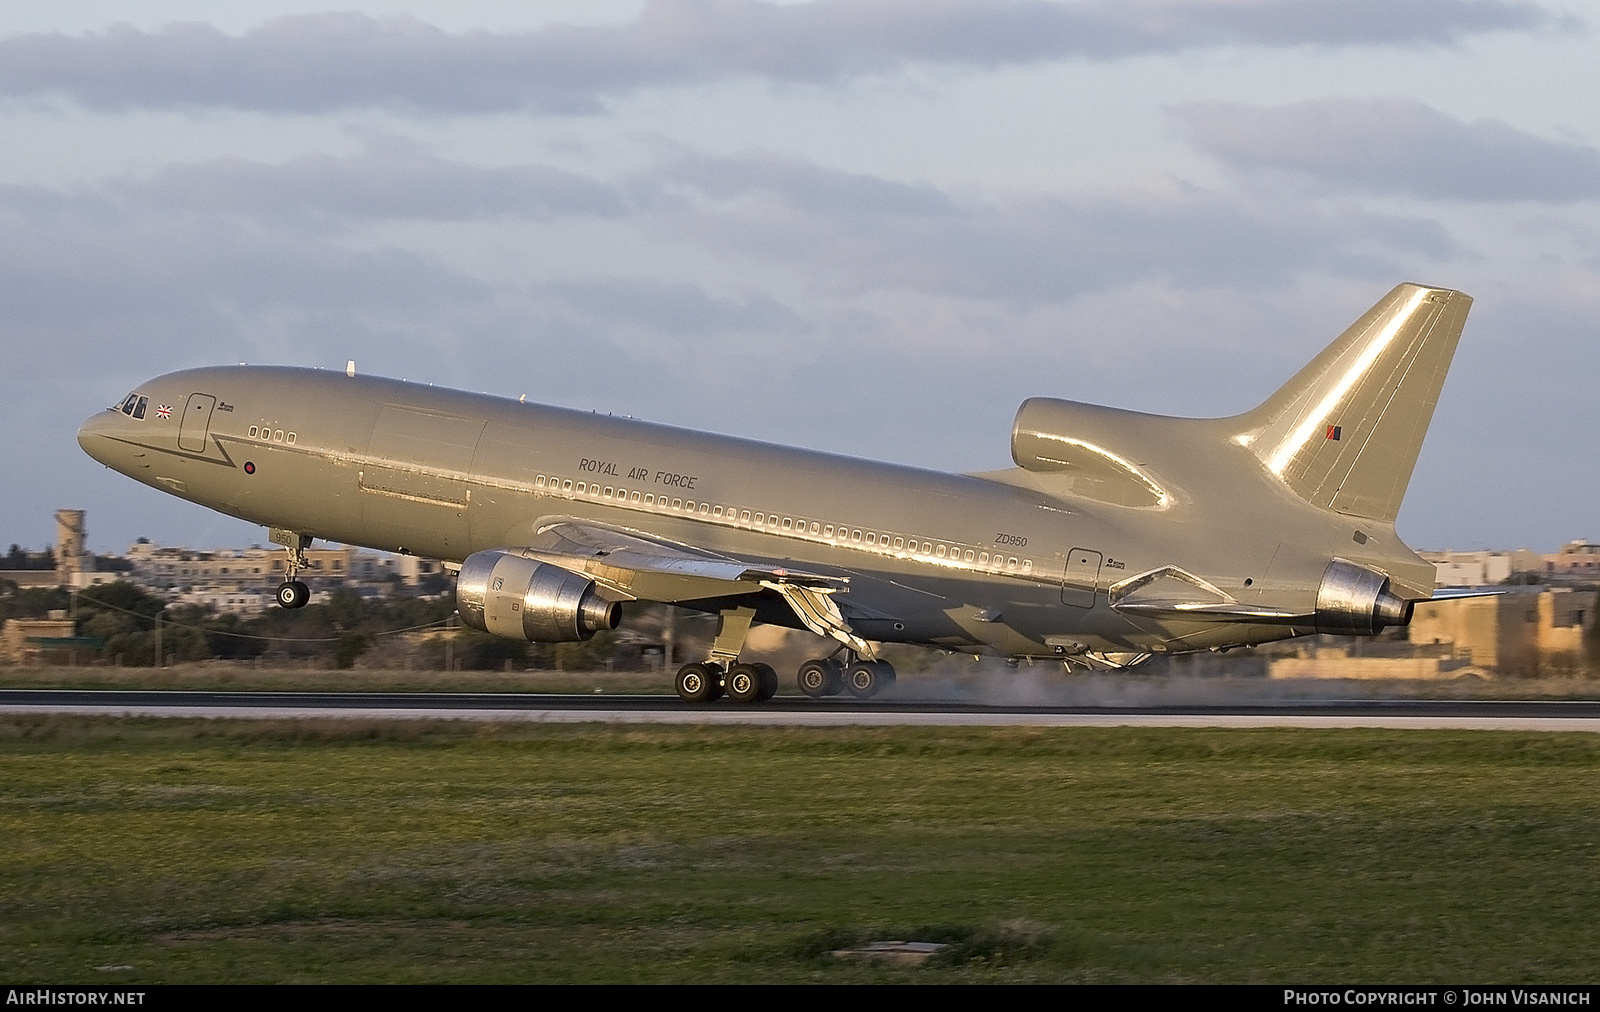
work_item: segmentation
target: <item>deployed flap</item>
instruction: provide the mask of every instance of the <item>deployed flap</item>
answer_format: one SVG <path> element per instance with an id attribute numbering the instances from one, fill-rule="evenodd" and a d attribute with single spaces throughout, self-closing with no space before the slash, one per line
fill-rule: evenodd
<path id="1" fill-rule="evenodd" d="M 1261 406 L 1235 419 L 1235 441 L 1252 449 L 1267 467 L 1305 500 L 1325 509 L 1393 523 L 1410 479 L 1472 300 L 1460 292 L 1404 283 L 1395 288 Z"/>
<path id="2" fill-rule="evenodd" d="M 759 564 L 704 550 L 588 522 L 559 519 L 541 525 L 521 555 L 584 574 L 624 598 L 671 602 L 760 593 L 764 584 L 792 584 L 828 592 L 845 588 L 846 579 Z"/>

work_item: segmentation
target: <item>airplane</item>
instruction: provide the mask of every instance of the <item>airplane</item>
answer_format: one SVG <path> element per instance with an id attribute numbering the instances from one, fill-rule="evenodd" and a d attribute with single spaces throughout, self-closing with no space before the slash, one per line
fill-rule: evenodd
<path id="1" fill-rule="evenodd" d="M 1014 468 L 970 474 L 943 473 L 355 373 L 271 366 L 206 367 L 158 376 L 82 424 L 78 442 L 92 458 L 151 487 L 264 527 L 289 556 L 277 603 L 289 609 L 305 605 L 304 552 L 316 538 L 442 560 L 457 571 L 455 599 L 465 626 L 530 642 L 580 641 L 618 625 L 623 601 L 658 601 L 719 616 L 710 656 L 681 666 L 674 687 L 685 701 L 763 702 L 780 688 L 772 666 L 742 657 L 748 632 L 756 623 L 807 629 L 836 643 L 832 653 L 801 664 L 795 679 L 802 694 L 872 696 L 895 681 L 880 645 L 900 643 L 1020 660 L 1055 659 L 1072 668 L 1122 670 L 1155 656 L 1230 649 L 1315 633 L 1369 636 L 1409 622 L 1414 602 L 1433 597 L 1434 568 L 1401 541 L 1393 526 L 1472 300 L 1449 289 L 1401 283 L 1259 406 L 1230 418 L 1182 419 L 1037 396 L 1020 405 L 1010 438 Z"/>

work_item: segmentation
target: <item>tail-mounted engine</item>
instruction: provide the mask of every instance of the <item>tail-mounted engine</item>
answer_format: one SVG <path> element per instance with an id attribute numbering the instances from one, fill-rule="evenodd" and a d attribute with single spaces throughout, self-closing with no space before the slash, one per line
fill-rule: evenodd
<path id="1" fill-rule="evenodd" d="M 462 563 L 455 594 L 463 624 L 499 636 L 536 642 L 565 642 L 587 640 L 600 630 L 617 628 L 621 613 L 621 603 L 605 600 L 596 593 L 594 581 L 552 564 L 542 563 L 505 550 L 492 550 L 472 554 Z"/>
<path id="2" fill-rule="evenodd" d="M 1315 627 L 1318 633 L 1342 635 L 1375 635 L 1387 627 L 1409 625 L 1414 605 L 1391 592 L 1389 578 L 1371 569 L 1340 559 L 1334 559 L 1327 567 L 1318 590 L 1315 615 Z"/>

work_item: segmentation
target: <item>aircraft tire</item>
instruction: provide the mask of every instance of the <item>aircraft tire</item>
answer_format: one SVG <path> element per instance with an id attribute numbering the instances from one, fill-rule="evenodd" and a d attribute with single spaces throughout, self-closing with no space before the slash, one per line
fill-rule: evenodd
<path id="1" fill-rule="evenodd" d="M 845 673 L 845 686 L 851 695 L 859 699 L 865 699 L 874 696 L 894 682 L 894 673 L 892 667 L 882 662 L 858 661 L 848 667 Z"/>
<path id="2" fill-rule="evenodd" d="M 815 658 L 802 664 L 797 672 L 796 679 L 798 687 L 803 694 L 812 698 L 819 698 L 830 695 L 834 695 L 843 690 L 843 675 L 842 666 L 832 659 L 824 658 Z"/>
<path id="3" fill-rule="evenodd" d="M 759 700 L 762 683 L 762 673 L 756 664 L 738 663 L 729 668 L 723 682 L 727 695 L 733 703 L 751 703 Z"/>
<path id="4" fill-rule="evenodd" d="M 714 665 L 703 663 L 690 663 L 680 668 L 675 677 L 675 689 L 680 698 L 688 702 L 705 702 L 713 700 L 721 694 L 721 677 Z"/>
<path id="5" fill-rule="evenodd" d="M 771 666 L 764 663 L 757 663 L 753 665 L 760 673 L 760 685 L 757 695 L 757 702 L 764 702 L 774 697 L 777 693 L 779 686 L 779 678 L 777 672 Z"/>
<path id="6" fill-rule="evenodd" d="M 276 601 L 279 606 L 286 609 L 297 609 L 305 606 L 309 599 L 310 594 L 309 589 L 305 584 L 299 581 L 287 581 L 280 585 L 276 592 Z"/>

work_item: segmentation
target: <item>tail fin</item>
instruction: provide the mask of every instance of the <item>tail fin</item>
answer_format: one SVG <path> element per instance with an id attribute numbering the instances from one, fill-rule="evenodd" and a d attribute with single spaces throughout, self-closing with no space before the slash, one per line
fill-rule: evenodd
<path id="1" fill-rule="evenodd" d="M 1386 522 L 1394 521 L 1411 476 L 1472 300 L 1460 292 L 1402 283 L 1392 291 L 1258 408 L 1233 419 L 1235 441 L 1249 448 L 1300 497 L 1324 509 Z"/>

